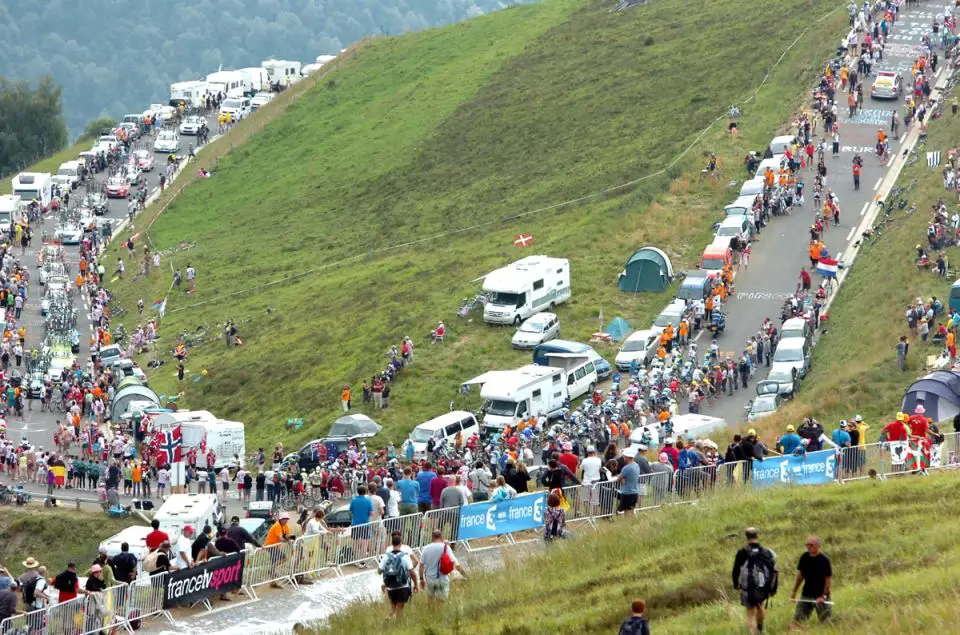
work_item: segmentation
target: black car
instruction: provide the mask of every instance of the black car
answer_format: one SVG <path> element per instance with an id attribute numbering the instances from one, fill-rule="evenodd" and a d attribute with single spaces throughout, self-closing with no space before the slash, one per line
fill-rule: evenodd
<path id="1" fill-rule="evenodd" d="M 348 437 L 344 436 L 328 437 L 314 440 L 304 445 L 298 452 L 289 454 L 283 459 L 280 465 L 280 469 L 286 469 L 295 462 L 299 465 L 301 471 L 311 471 L 319 465 L 319 453 L 318 449 L 320 445 L 333 443 L 336 447 L 338 453 L 346 451 L 350 441 L 355 440 L 358 444 L 368 437 L 361 436 Z M 328 457 L 331 459 L 335 457 Z"/>

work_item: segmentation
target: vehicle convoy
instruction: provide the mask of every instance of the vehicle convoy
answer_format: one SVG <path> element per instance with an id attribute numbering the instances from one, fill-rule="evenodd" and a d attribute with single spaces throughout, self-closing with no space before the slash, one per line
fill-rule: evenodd
<path id="1" fill-rule="evenodd" d="M 515 370 L 499 371 L 490 371 L 463 383 L 464 387 L 480 385 L 480 397 L 484 400 L 483 426 L 486 430 L 499 431 L 508 425 L 513 426 L 518 422 L 532 415 L 543 416 L 550 418 L 558 416 L 569 400 L 567 390 L 567 374 L 565 370 L 548 366 L 528 365 Z"/>
<path id="2" fill-rule="evenodd" d="M 484 307 L 484 321 L 493 324 L 512 324 L 519 326 L 523 320 L 540 311 L 551 309 L 556 305 L 569 299 L 571 295 L 569 260 L 564 258 L 553 258 L 545 256 L 529 256 L 485 275 L 482 289 L 489 297 Z"/>

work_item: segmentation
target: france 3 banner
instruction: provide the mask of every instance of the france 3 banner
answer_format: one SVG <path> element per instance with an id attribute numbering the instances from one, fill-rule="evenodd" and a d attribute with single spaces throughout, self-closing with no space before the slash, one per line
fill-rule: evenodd
<path id="1" fill-rule="evenodd" d="M 239 590 L 242 586 L 243 569 L 245 554 L 241 552 L 214 558 L 196 566 L 168 573 L 164 594 L 163 608 L 168 609 L 179 606 L 193 604 L 230 591 Z"/>
<path id="2" fill-rule="evenodd" d="M 790 455 L 779 457 L 769 457 L 762 460 L 754 459 L 752 466 L 752 481 L 754 486 L 761 487 L 771 486 L 777 484 L 810 485 L 831 482 L 836 479 L 837 463 L 837 458 L 835 450 L 824 450 L 805 454 L 800 456 Z"/>
<path id="3" fill-rule="evenodd" d="M 546 492 L 525 495 L 512 499 L 489 503 L 476 503 L 464 506 L 459 509 L 459 517 L 457 539 L 466 540 L 495 536 L 516 531 L 542 528 L 544 520 L 544 510 L 546 503 Z"/>

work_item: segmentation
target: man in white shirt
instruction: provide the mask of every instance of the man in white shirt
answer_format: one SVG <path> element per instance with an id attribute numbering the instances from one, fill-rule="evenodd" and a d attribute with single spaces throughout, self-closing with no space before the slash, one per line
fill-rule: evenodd
<path id="1" fill-rule="evenodd" d="M 597 455 L 596 448 L 591 444 L 587 449 L 587 457 L 581 462 L 582 478 L 583 485 L 591 485 L 601 480 L 601 471 L 602 461 Z"/>
<path id="2" fill-rule="evenodd" d="M 399 517 L 400 513 L 399 512 L 400 494 L 396 489 L 393 479 L 387 478 L 385 481 L 385 485 L 389 492 L 389 496 L 386 502 L 386 517 L 393 518 Z"/>
<path id="3" fill-rule="evenodd" d="M 192 547 L 194 531 L 192 525 L 185 525 L 177 541 L 175 552 L 175 559 L 174 563 L 178 569 L 184 569 L 192 566 Z"/>

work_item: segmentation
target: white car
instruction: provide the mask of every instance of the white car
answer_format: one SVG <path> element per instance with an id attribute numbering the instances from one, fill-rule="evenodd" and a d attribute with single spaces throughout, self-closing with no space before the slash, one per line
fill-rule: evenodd
<path id="1" fill-rule="evenodd" d="M 520 349 L 531 349 L 542 343 L 558 337 L 560 330 L 559 318 L 554 313 L 542 312 L 529 317 L 518 329 L 512 339 L 512 347 Z"/>
<path id="2" fill-rule="evenodd" d="M 629 371 L 634 360 L 641 367 L 654 358 L 659 343 L 659 333 L 650 329 L 633 332 L 625 341 L 615 358 L 615 364 L 618 370 Z"/>
<path id="3" fill-rule="evenodd" d="M 154 151 L 158 153 L 174 153 L 179 151 L 180 145 L 179 135 L 177 133 L 170 131 L 163 131 L 159 133 L 154 145 Z"/>
<path id="4" fill-rule="evenodd" d="M 179 125 L 179 133 L 182 135 L 197 135 L 201 131 L 205 124 L 205 120 L 201 117 L 197 116 L 189 116 Z"/>
<path id="5" fill-rule="evenodd" d="M 77 225 L 60 225 L 55 232 L 55 238 L 63 244 L 66 245 L 75 245 L 80 244 L 83 236 L 83 230 L 81 226 Z"/>
<path id="6" fill-rule="evenodd" d="M 259 108 L 268 103 L 275 97 L 274 93 L 264 92 L 255 95 L 251 100 L 251 112 L 255 111 Z"/>

